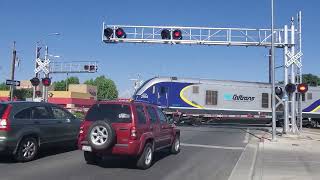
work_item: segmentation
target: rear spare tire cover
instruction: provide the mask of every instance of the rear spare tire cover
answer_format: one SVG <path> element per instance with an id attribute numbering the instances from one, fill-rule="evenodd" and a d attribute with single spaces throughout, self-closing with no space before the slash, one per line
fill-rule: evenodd
<path id="1" fill-rule="evenodd" d="M 111 147 L 114 143 L 116 134 L 110 123 L 109 123 L 105 121 L 95 121 L 90 127 L 88 131 L 87 138 L 88 141 L 92 148 L 98 150 L 103 150 Z"/>

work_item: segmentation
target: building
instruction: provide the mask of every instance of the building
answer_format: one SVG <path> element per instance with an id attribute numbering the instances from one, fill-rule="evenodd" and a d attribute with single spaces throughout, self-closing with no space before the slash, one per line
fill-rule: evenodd
<path id="1" fill-rule="evenodd" d="M 58 104 L 66 108 L 72 108 L 70 109 L 77 108 L 87 108 L 89 107 L 97 101 L 97 88 L 98 87 L 85 84 L 70 84 L 68 90 L 69 91 L 49 91 L 48 96 L 48 101 L 51 103 Z"/>
<path id="2" fill-rule="evenodd" d="M 71 109 L 79 109 L 88 108 L 97 101 L 97 87 L 95 86 L 84 84 L 70 84 L 68 90 L 69 91 L 50 91 L 51 88 L 49 88 L 48 97 L 48 102 L 60 105 L 66 108 Z M 10 92 L 8 91 L 0 91 L 0 101 L 8 101 Z M 24 83 L 23 85 L 18 88 L 21 89 L 30 89 L 30 85 L 28 83 Z"/>

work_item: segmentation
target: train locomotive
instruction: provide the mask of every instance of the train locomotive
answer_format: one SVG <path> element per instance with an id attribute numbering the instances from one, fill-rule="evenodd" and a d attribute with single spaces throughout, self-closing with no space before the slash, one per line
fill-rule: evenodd
<path id="1" fill-rule="evenodd" d="M 167 77 L 155 77 L 146 81 L 137 89 L 132 98 L 136 100 L 144 101 L 161 106 L 167 115 L 173 117 L 178 117 L 178 122 L 205 123 L 229 123 L 270 124 L 272 119 L 271 100 L 271 85 L 267 83 L 241 81 L 219 80 Z M 314 124 L 320 122 L 320 87 L 309 87 L 308 92 L 302 95 L 303 122 Z M 277 119 L 280 123 L 283 118 L 283 105 L 277 106 Z"/>

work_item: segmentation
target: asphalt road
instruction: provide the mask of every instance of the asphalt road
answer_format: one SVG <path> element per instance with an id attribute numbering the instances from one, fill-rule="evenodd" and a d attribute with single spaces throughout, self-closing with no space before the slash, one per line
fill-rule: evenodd
<path id="1" fill-rule="evenodd" d="M 99 180 L 103 179 L 120 180 L 136 180 L 140 179 L 149 180 L 149 179 L 156 180 L 213 180 L 227 180 L 250 138 L 254 137 L 250 133 L 246 133 L 247 128 L 239 129 L 224 127 L 181 127 L 182 133 L 181 139 L 182 143 L 182 151 L 177 155 L 171 155 L 165 151 L 157 153 L 154 165 L 149 170 L 139 170 L 134 168 L 134 162 L 127 159 L 107 159 L 102 163 L 98 165 L 90 165 L 86 164 L 83 158 L 83 152 L 67 148 L 46 149 L 37 160 L 25 163 L 16 163 L 5 157 L 1 157 L 0 162 L 0 179 L 3 180 Z"/>

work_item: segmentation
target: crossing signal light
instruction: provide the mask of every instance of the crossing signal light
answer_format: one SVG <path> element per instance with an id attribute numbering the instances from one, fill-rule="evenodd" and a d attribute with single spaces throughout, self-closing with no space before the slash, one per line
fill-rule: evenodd
<path id="1" fill-rule="evenodd" d="M 33 86 L 37 86 L 41 83 L 40 82 L 39 78 L 35 77 L 30 80 L 30 81 L 32 85 Z"/>
<path id="2" fill-rule="evenodd" d="M 285 87 L 285 89 L 287 93 L 291 93 L 295 92 L 296 88 L 296 85 L 291 83 L 288 83 Z"/>
<path id="3" fill-rule="evenodd" d="M 306 93 L 308 90 L 308 85 L 303 83 L 301 84 L 299 84 L 297 88 L 299 93 Z"/>
<path id="4" fill-rule="evenodd" d="M 42 95 L 41 91 L 35 91 L 35 95 L 38 97 L 40 97 Z"/>
<path id="5" fill-rule="evenodd" d="M 161 38 L 164 39 L 171 39 L 171 35 L 169 30 L 167 29 L 163 29 L 161 32 Z"/>
<path id="6" fill-rule="evenodd" d="M 109 39 L 111 38 L 113 34 L 113 30 L 111 28 L 108 28 L 104 29 L 104 36 Z"/>
<path id="7" fill-rule="evenodd" d="M 115 33 L 118 38 L 126 38 L 126 34 L 122 28 L 117 28 L 115 32 Z"/>
<path id="8" fill-rule="evenodd" d="M 97 66 L 95 65 L 84 65 L 84 70 L 90 72 L 96 72 L 97 70 Z"/>
<path id="9" fill-rule="evenodd" d="M 182 34 L 181 30 L 177 29 L 173 31 L 172 34 L 174 40 L 181 40 L 182 38 Z"/>
<path id="10" fill-rule="evenodd" d="M 43 78 L 42 80 L 42 84 L 45 86 L 50 86 L 51 84 L 51 79 L 49 78 Z"/>
<path id="11" fill-rule="evenodd" d="M 283 95 L 283 91 L 281 87 L 275 87 L 275 94 L 280 97 L 281 96 Z"/>

